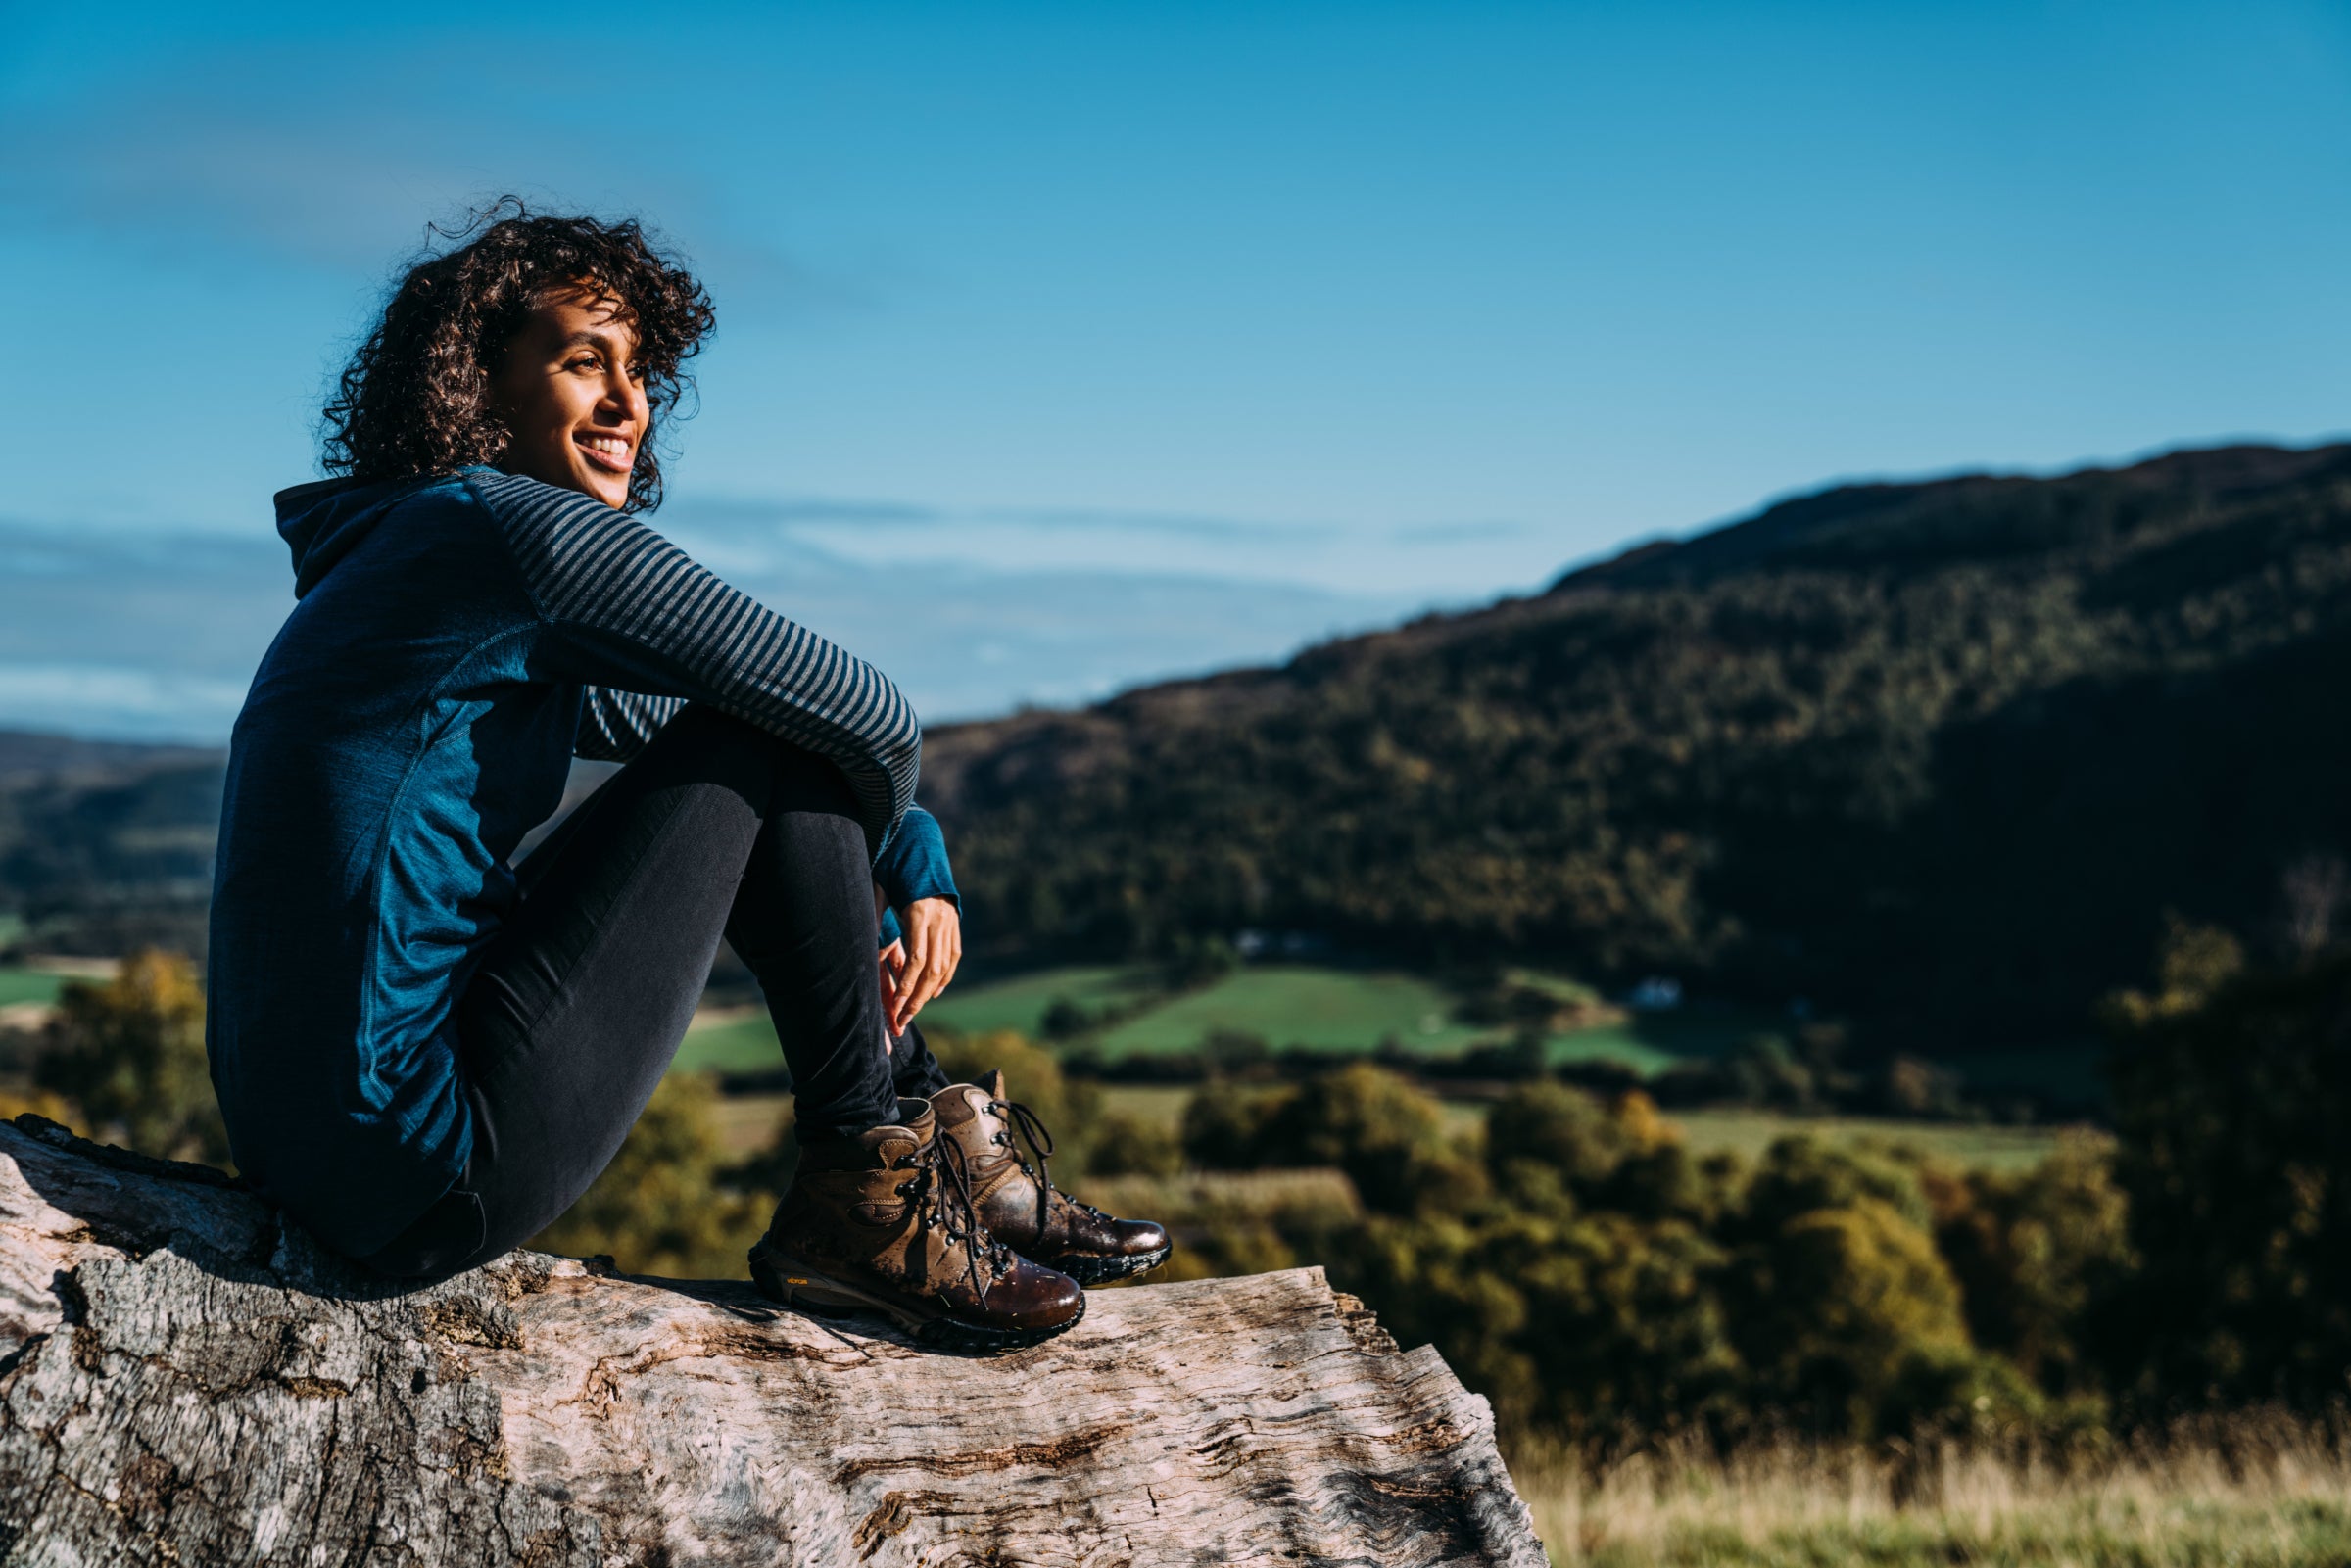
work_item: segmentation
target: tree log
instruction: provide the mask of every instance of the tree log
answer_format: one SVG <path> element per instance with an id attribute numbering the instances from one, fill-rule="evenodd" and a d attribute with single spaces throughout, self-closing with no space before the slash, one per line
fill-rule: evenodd
<path id="1" fill-rule="evenodd" d="M 430 1289 L 403 1292 L 349 1266 L 219 1172 L 101 1148 L 31 1117 L 0 1127 L 0 1562 L 11 1564 L 809 1564 L 813 1565 L 1494 1564 L 1538 1568 L 1546 1559 L 1497 1451 L 1487 1403 L 1464 1391 L 1432 1348 L 1401 1353 L 1357 1301 L 1329 1289 L 1319 1269 L 1095 1293 L 1080 1326 L 1043 1346 L 982 1359 L 924 1351 L 867 1318 L 831 1322 L 773 1308 L 745 1284 L 621 1277 L 605 1266 L 522 1252 Z"/>

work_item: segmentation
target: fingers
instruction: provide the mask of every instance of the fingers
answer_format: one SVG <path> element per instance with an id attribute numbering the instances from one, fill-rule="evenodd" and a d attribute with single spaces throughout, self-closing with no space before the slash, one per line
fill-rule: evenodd
<path id="1" fill-rule="evenodd" d="M 938 936 L 935 943 L 940 970 L 938 988 L 942 990 L 950 983 L 959 966 L 963 950 L 959 913 L 953 905 L 939 899 L 936 906 Z"/>
<path id="2" fill-rule="evenodd" d="M 894 978 L 893 995 L 887 1003 L 890 1032 L 894 1036 L 902 1033 L 922 1004 L 917 997 L 925 966 L 927 950 L 927 933 L 921 922 L 909 912 L 900 919 L 905 934 L 902 961 Z"/>
<path id="3" fill-rule="evenodd" d="M 902 1030 L 894 1022 L 898 1009 L 905 959 L 902 943 L 894 942 L 878 954 L 880 993 L 885 1020 L 890 1023 L 889 1032 L 893 1037 Z"/>
<path id="4" fill-rule="evenodd" d="M 902 922 L 907 931 L 907 954 L 905 968 L 899 977 L 897 1011 L 892 1019 L 893 1032 L 901 1032 L 922 1008 L 945 988 L 958 967 L 962 950 L 959 918 L 953 906 L 942 899 L 919 900 L 902 913 Z"/>

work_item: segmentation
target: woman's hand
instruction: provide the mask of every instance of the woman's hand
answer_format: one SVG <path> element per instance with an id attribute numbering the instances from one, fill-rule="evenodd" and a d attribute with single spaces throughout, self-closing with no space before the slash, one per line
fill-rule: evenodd
<path id="1" fill-rule="evenodd" d="M 884 1003 L 891 1036 L 899 1035 L 928 1002 L 944 990 L 955 974 L 963 952 L 957 905 L 945 898 L 919 899 L 898 912 L 903 938 L 882 953 Z"/>

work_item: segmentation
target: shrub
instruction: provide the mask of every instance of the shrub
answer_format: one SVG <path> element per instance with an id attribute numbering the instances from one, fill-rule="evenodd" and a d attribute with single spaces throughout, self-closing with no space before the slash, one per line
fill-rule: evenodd
<path id="1" fill-rule="evenodd" d="M 2053 1395 L 2087 1391 L 2098 1380 L 2085 1354 L 2097 1305 L 2127 1288 L 2132 1265 L 2124 1196 L 2113 1180 L 2111 1151 L 2085 1140 L 2068 1140 L 2057 1152 L 2027 1172 L 1930 1173 L 1926 1187 L 1936 1212 L 1936 1243 L 1960 1284 L 1968 1327 L 1976 1346 L 2008 1358 L 2020 1372 Z"/>
<path id="2" fill-rule="evenodd" d="M 1246 1088 L 1225 1078 L 1214 1080 L 1190 1098 L 1181 1122 L 1180 1141 L 1184 1156 L 1193 1164 L 1207 1169 L 1253 1169 L 1273 1162 L 1263 1142 L 1267 1124 L 1296 1092 L 1295 1088 Z"/>
<path id="3" fill-rule="evenodd" d="M 1447 1143 L 1440 1104 L 1391 1071 L 1354 1062 L 1311 1080 L 1277 1104 L 1259 1134 L 1260 1164 L 1268 1165 L 1332 1165 L 1348 1173 L 1367 1207 L 1396 1214 L 1424 1209 L 1458 1209 L 1483 1195 L 1486 1183 L 1481 1167 Z"/>
<path id="4" fill-rule="evenodd" d="M 1847 1202 L 1778 1215 L 1749 1213 L 1751 1240 L 1741 1249 L 1727 1284 L 1734 1339 L 1753 1375 L 1759 1402 L 1789 1412 L 1817 1431 L 1868 1437 L 1898 1426 L 1917 1401 L 1922 1367 L 1966 1355 L 1970 1349 L 1958 1287 L 1923 1226 L 1880 1197 L 1855 1194 Z"/>
<path id="5" fill-rule="evenodd" d="M 2107 1013 L 2117 1031 L 2115 1178 L 2129 1205 L 2129 1238 L 2139 1259 L 2136 1280 L 2101 1315 L 2099 1336 L 2118 1389 L 2151 1409 L 2170 1402 L 2223 1402 L 2278 1398 L 2309 1408 L 2341 1397 L 2351 1356 L 2351 954 L 2340 954 L 2278 974 L 2239 973 L 2234 946 L 2185 928 L 2168 942 L 2158 995 L 2121 998 Z"/>
<path id="6" fill-rule="evenodd" d="M 194 967 L 186 957 L 144 949 L 126 958 L 115 977 L 102 983 L 76 980 L 64 985 L 35 1069 L 35 1085 L 72 1102 L 92 1136 L 116 1139 L 150 1155 L 224 1163 L 230 1154 L 211 1080 L 204 1041 L 204 999 Z"/>

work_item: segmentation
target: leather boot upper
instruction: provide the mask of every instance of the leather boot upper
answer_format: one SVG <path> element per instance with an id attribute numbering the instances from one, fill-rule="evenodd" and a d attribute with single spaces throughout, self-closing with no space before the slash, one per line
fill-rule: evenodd
<path id="1" fill-rule="evenodd" d="M 794 1180 L 762 1243 L 817 1265 L 852 1270 L 912 1297 L 934 1298 L 950 1314 L 1020 1329 L 1064 1321 L 1079 1308 L 1080 1294 L 1072 1280 L 1018 1258 L 989 1234 L 971 1192 L 974 1185 L 959 1153 L 937 1147 L 935 1113 L 923 1100 L 900 1100 L 901 1121 L 850 1137 L 803 1142 Z"/>
<path id="2" fill-rule="evenodd" d="M 970 1171 L 975 1204 L 991 1234 L 1024 1256 L 1047 1262 L 1079 1257 L 1116 1259 L 1161 1252 L 1169 1246 L 1166 1231 L 1154 1222 L 1117 1219 L 1073 1199 L 1051 1183 L 1046 1162 L 1052 1151 L 1052 1137 L 1026 1108 L 1008 1100 L 1002 1071 L 992 1069 L 976 1084 L 952 1085 L 930 1098 L 939 1140 L 957 1143 Z M 1016 1138 L 1025 1137 L 1039 1158 L 1032 1167 Z"/>

